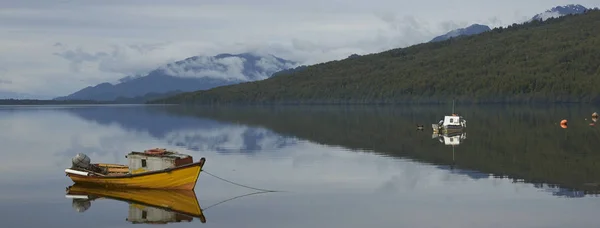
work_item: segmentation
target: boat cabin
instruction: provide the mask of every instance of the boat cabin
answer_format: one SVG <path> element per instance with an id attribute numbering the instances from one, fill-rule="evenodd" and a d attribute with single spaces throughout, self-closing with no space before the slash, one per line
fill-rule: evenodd
<path id="1" fill-rule="evenodd" d="M 133 174 L 143 172 L 153 171 L 166 169 L 175 167 L 187 164 L 193 163 L 193 159 L 192 156 L 162 149 L 156 148 L 157 149 L 146 150 L 142 152 L 131 151 L 126 157 L 128 160 L 129 173 Z"/>
<path id="2" fill-rule="evenodd" d="M 461 142 L 460 134 L 456 136 L 452 136 L 452 137 L 447 136 L 443 136 L 443 143 L 446 145 L 450 145 L 455 146 L 460 144 Z"/>
<path id="3" fill-rule="evenodd" d="M 129 212 L 126 221 L 130 222 L 134 224 L 164 224 L 181 222 L 182 221 L 190 222 L 194 219 L 192 217 L 174 212 L 154 207 L 145 206 L 133 203 L 129 204 Z"/>
<path id="4" fill-rule="evenodd" d="M 443 122 L 443 126 L 453 125 L 458 126 L 460 126 L 461 125 L 460 118 L 461 117 L 453 115 L 451 116 L 445 116 Z"/>

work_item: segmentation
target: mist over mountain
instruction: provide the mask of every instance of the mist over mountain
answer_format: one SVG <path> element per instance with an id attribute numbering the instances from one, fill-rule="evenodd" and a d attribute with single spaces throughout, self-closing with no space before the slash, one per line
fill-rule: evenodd
<path id="1" fill-rule="evenodd" d="M 582 5 L 578 4 L 568 4 L 570 5 L 558 6 L 554 7 L 541 13 L 537 14 L 527 21 L 528 22 L 535 20 L 545 21 L 549 18 L 555 18 L 567 15 L 574 14 L 580 14 L 585 12 L 589 9 Z M 470 26 L 453 30 L 445 34 L 438 36 L 434 38 L 428 42 L 438 42 L 461 36 L 467 36 L 474 35 L 489 31 L 492 29 L 489 26 L 480 24 L 472 24 Z"/>
<path id="2" fill-rule="evenodd" d="M 196 56 L 162 66 L 143 76 L 130 76 L 122 78 L 117 84 L 105 83 L 87 87 L 69 95 L 54 99 L 61 100 L 89 100 L 110 101 L 120 98 L 130 98 L 144 96 L 148 94 L 164 94 L 176 91 L 185 92 L 203 90 L 225 85 L 235 84 L 243 82 L 260 80 L 268 78 L 277 72 L 295 67 L 297 63 L 271 55 L 264 55 L 253 53 L 243 53 L 241 54 L 221 54 L 214 56 Z"/>
<path id="3" fill-rule="evenodd" d="M 438 36 L 432 39 L 430 42 L 437 42 L 446 40 L 450 38 L 461 36 L 465 36 L 474 35 L 491 30 L 491 28 L 486 25 L 474 24 L 465 28 L 461 28 L 453 30 L 443 35 Z"/>
<path id="4" fill-rule="evenodd" d="M 589 9 L 584 6 L 577 4 L 568 4 L 570 5 L 552 7 L 553 8 L 542 13 L 537 14 L 528 21 L 537 20 L 543 21 L 548 19 L 549 18 L 555 18 L 567 15 L 576 14 L 580 14 L 585 12 Z"/>

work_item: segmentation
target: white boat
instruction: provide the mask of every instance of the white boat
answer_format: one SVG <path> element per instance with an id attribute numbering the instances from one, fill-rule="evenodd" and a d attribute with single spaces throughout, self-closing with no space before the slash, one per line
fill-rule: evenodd
<path id="1" fill-rule="evenodd" d="M 453 114 L 451 115 L 443 116 L 445 117 L 436 124 L 432 124 L 432 128 L 434 132 L 446 132 L 450 130 L 464 130 L 466 127 L 466 120 L 464 117 L 454 114 L 454 100 L 453 103 Z"/>
<path id="2" fill-rule="evenodd" d="M 462 130 L 466 128 L 466 119 L 465 119 L 461 116 L 455 115 L 457 114 L 453 114 L 449 116 L 444 116 L 444 119 L 440 120 L 438 124 L 432 124 L 432 126 L 433 130 L 438 132 L 442 131 L 455 130 Z"/>

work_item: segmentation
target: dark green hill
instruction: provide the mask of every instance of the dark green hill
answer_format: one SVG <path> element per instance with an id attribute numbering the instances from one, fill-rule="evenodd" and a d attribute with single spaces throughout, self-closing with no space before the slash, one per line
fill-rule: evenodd
<path id="1" fill-rule="evenodd" d="M 358 57 L 318 64 L 260 81 L 220 87 L 204 91 L 191 92 L 153 101 L 153 103 L 189 103 L 202 104 L 233 103 L 379 103 L 434 102 L 455 98 L 460 102 L 600 102 L 600 11 L 592 10 L 583 14 L 566 16 L 541 22 L 537 21 L 495 29 L 477 35 L 447 40 L 442 42 L 426 43 Z"/>

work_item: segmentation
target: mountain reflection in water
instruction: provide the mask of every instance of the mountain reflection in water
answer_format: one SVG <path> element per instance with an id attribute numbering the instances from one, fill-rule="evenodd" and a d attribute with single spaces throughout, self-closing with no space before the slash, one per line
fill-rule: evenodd
<path id="1" fill-rule="evenodd" d="M 501 177 L 537 184 L 551 183 L 550 186 L 560 186 L 560 191 L 553 190 L 549 192 L 578 192 L 575 197 L 585 194 L 596 195 L 600 189 L 600 166 L 596 165 L 600 158 L 600 154 L 591 152 L 600 146 L 599 134 L 597 128 L 591 128 L 584 122 L 571 121 L 569 129 L 558 129 L 557 123 L 559 119 L 583 114 L 581 108 L 547 107 L 536 108 L 520 106 L 463 107 L 456 110 L 472 122 L 467 130 L 473 138 L 454 153 L 445 153 L 439 145 L 426 140 L 426 131 L 413 131 L 414 123 L 429 124 L 447 112 L 447 107 L 433 106 L 382 107 L 358 106 L 349 107 L 309 106 L 259 107 L 149 106 L 144 108 L 98 107 L 66 109 L 71 113 L 87 120 L 106 125 L 117 124 L 126 129 L 138 131 L 146 131 L 156 138 L 167 140 L 169 144 L 197 151 L 213 150 L 222 153 L 255 153 L 262 150 L 275 150 L 296 144 L 298 139 L 329 145 L 368 151 L 379 154 L 436 164 L 441 168 L 452 166 L 456 173 L 463 172 L 472 178 Z M 439 136 L 441 141 L 455 138 Z M 466 138 L 466 131 L 456 139 Z M 552 189 L 556 187 L 543 187 Z"/>
<path id="2" fill-rule="evenodd" d="M 338 107 L 320 106 L 242 107 L 231 106 L 215 107 L 172 106 L 155 109 L 176 115 L 241 124 L 268 129 L 280 135 L 286 135 L 323 144 L 373 152 L 382 155 L 409 159 L 446 166 L 455 164 L 457 168 L 489 173 L 496 177 L 506 177 L 531 183 L 549 183 L 574 192 L 582 191 L 586 194 L 596 195 L 600 190 L 600 154 L 595 152 L 600 146 L 600 133 L 597 128 L 589 126 L 585 119 L 589 115 L 582 106 L 567 107 L 493 106 L 457 107 L 457 112 L 471 122 L 467 131 L 473 137 L 456 152 L 456 158 L 450 153 L 440 153 L 440 145 L 426 140 L 426 131 L 416 131 L 412 128 L 415 124 L 430 123 L 449 111 L 446 106 L 411 106 L 391 107 L 365 106 Z M 578 119 L 582 121 L 571 121 L 569 129 L 561 129 L 558 125 L 558 121 L 565 118 Z"/>

